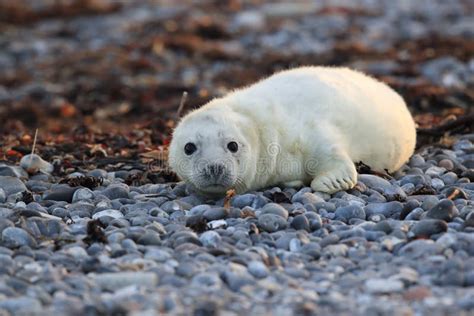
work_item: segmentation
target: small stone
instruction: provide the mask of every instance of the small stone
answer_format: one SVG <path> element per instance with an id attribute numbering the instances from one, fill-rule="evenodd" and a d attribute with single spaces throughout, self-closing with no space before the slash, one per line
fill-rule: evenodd
<path id="1" fill-rule="evenodd" d="M 457 243 L 457 239 L 456 234 L 450 233 L 449 232 L 444 234 L 436 240 L 436 243 L 440 245 L 444 248 L 449 248 L 453 246 Z"/>
<path id="2" fill-rule="evenodd" d="M 246 10 L 236 14 L 234 18 L 233 22 L 237 28 L 241 29 L 256 30 L 263 28 L 265 25 L 265 17 L 260 11 L 256 10 Z"/>
<path id="3" fill-rule="evenodd" d="M 464 221 L 464 227 L 474 227 L 474 211 L 472 211 L 470 212 L 466 215 L 465 223 Z"/>
<path id="4" fill-rule="evenodd" d="M 73 203 L 78 201 L 85 200 L 93 200 L 95 196 L 94 192 L 87 188 L 80 188 L 76 190 L 73 195 L 72 200 Z"/>
<path id="5" fill-rule="evenodd" d="M 298 192 L 291 198 L 292 203 L 296 203 L 298 202 L 304 205 L 305 204 L 313 204 L 317 203 L 324 202 L 324 199 L 310 192 L 301 192 L 303 193 Z"/>
<path id="6" fill-rule="evenodd" d="M 253 194 L 244 194 L 242 195 L 238 195 L 233 198 L 232 197 L 231 204 L 232 206 L 238 208 L 243 208 L 246 206 L 251 206 L 256 198 L 257 197 Z"/>
<path id="7" fill-rule="evenodd" d="M 236 292 L 240 290 L 241 288 L 247 285 L 250 285 L 255 283 L 255 279 L 245 270 L 241 271 L 237 271 L 237 272 L 230 271 L 226 271 L 222 274 L 222 278 L 231 290 Z"/>
<path id="8" fill-rule="evenodd" d="M 441 201 L 427 212 L 426 217 L 427 218 L 443 220 L 447 222 L 451 221 L 455 216 L 459 214 L 454 204 L 451 200 L 445 199 Z"/>
<path id="9" fill-rule="evenodd" d="M 42 172 L 48 174 L 52 173 L 54 169 L 54 166 L 48 162 L 42 159 L 39 155 L 35 154 L 26 154 L 28 155 L 23 156 L 21 160 L 20 161 L 20 166 L 30 174 L 34 174 L 40 172 Z"/>
<path id="10" fill-rule="evenodd" d="M 215 220 L 208 223 L 207 225 L 209 229 L 214 229 L 223 228 L 227 227 L 227 223 L 226 220 L 222 219 L 220 220 Z"/>
<path id="11" fill-rule="evenodd" d="M 368 205 L 364 207 L 365 212 L 368 217 L 372 215 L 381 214 L 385 216 L 385 218 L 394 218 L 398 219 L 403 209 L 403 204 L 397 201 L 391 201 L 393 202 L 381 203 L 376 203 L 368 204 Z"/>
<path id="12" fill-rule="evenodd" d="M 268 214 L 259 215 L 258 222 L 259 227 L 268 232 L 274 232 L 279 230 L 284 229 L 287 227 L 287 223 L 285 219 L 281 216 L 273 214 L 268 213 Z"/>
<path id="13" fill-rule="evenodd" d="M 310 256 L 314 259 L 316 260 L 320 258 L 321 254 L 321 247 L 318 243 L 312 242 L 310 242 L 302 246 L 300 251 L 305 254 Z"/>
<path id="14" fill-rule="evenodd" d="M 39 300 L 35 298 L 26 297 L 25 295 L 20 297 L 8 298 L 3 298 L 0 301 L 0 310 L 2 309 L 6 310 L 13 315 L 19 314 L 24 315 L 28 315 L 37 314 L 41 312 L 42 306 Z"/>
<path id="15" fill-rule="evenodd" d="M 9 248 L 15 248 L 23 246 L 36 247 L 36 242 L 30 234 L 24 230 L 20 228 L 14 227 L 8 227 L 2 231 L 2 244 Z"/>
<path id="16" fill-rule="evenodd" d="M 213 231 L 207 231 L 203 233 L 202 233 L 199 239 L 203 245 L 204 246 L 214 248 L 216 248 L 221 241 L 221 237 L 217 232 Z"/>
<path id="17" fill-rule="evenodd" d="M 83 259 L 88 257 L 88 254 L 84 248 L 77 246 L 73 246 L 75 247 L 70 247 L 65 249 L 64 252 L 70 255 L 76 259 Z"/>
<path id="18" fill-rule="evenodd" d="M 349 206 L 337 208 L 335 214 L 335 219 L 337 220 L 341 220 L 347 223 L 350 219 L 356 218 L 360 219 L 365 220 L 366 216 L 364 209 L 361 206 L 357 205 L 349 205 Z"/>
<path id="19" fill-rule="evenodd" d="M 422 237 L 429 238 L 431 235 L 446 232 L 448 227 L 446 222 L 442 220 L 432 219 L 424 219 L 415 224 L 410 231 L 410 235 L 411 235 L 415 237 Z"/>
<path id="20" fill-rule="evenodd" d="M 431 166 L 433 167 L 429 167 L 425 172 L 425 174 L 433 178 L 434 177 L 438 177 L 442 175 L 442 174 L 446 172 L 446 169 L 442 168 L 443 167 Z"/>
<path id="21" fill-rule="evenodd" d="M 85 175 L 97 178 L 102 178 L 106 179 L 107 177 L 107 172 L 105 170 L 101 169 L 95 169 L 90 171 Z"/>
<path id="22" fill-rule="evenodd" d="M 206 220 L 210 221 L 219 220 L 227 217 L 229 212 L 228 210 L 222 207 L 217 207 L 206 210 L 203 214 L 203 216 Z"/>
<path id="23" fill-rule="evenodd" d="M 14 166 L 10 166 L 2 164 L 0 164 L 0 176 L 8 176 L 20 178 L 26 178 L 28 177 L 28 173 L 20 167 Z"/>
<path id="24" fill-rule="evenodd" d="M 157 247 L 147 247 L 146 252 L 144 257 L 147 259 L 153 260 L 157 262 L 163 263 L 172 258 L 172 257 L 169 252 L 168 252 Z"/>
<path id="25" fill-rule="evenodd" d="M 449 171 L 453 170 L 454 166 L 453 162 L 449 159 L 443 159 L 439 161 L 438 166 L 443 168 Z"/>
<path id="26" fill-rule="evenodd" d="M 92 219 L 99 219 L 104 217 L 108 217 L 112 219 L 115 219 L 124 217 L 122 213 L 120 211 L 112 209 L 105 209 L 107 210 L 100 211 L 96 213 L 92 216 Z"/>
<path id="27" fill-rule="evenodd" d="M 114 199 L 125 198 L 129 198 L 129 188 L 127 185 L 123 184 L 111 184 L 104 190 L 101 193 L 107 197 L 112 200 Z"/>
<path id="28" fill-rule="evenodd" d="M 292 222 L 291 223 L 291 227 L 297 230 L 303 230 L 310 231 L 310 224 L 306 216 L 302 214 L 301 214 L 294 217 Z"/>
<path id="29" fill-rule="evenodd" d="M 94 274 L 90 276 L 102 289 L 107 290 L 112 292 L 117 290 L 131 285 L 149 287 L 147 288 L 152 288 L 156 286 L 158 282 L 158 278 L 156 274 L 151 272 L 142 272 L 137 271 L 133 272 L 122 272 L 110 273 Z"/>
<path id="30" fill-rule="evenodd" d="M 425 210 L 427 211 L 431 209 L 439 203 L 439 199 L 435 196 L 430 195 L 425 197 L 423 201 L 421 207 Z"/>
<path id="31" fill-rule="evenodd" d="M 440 245 L 435 243 L 433 240 L 427 239 L 418 239 L 410 242 L 402 246 L 398 251 L 398 255 L 406 257 L 412 259 L 418 259 L 425 258 L 431 256 L 440 254 L 444 250 Z"/>
<path id="32" fill-rule="evenodd" d="M 441 176 L 441 178 L 446 185 L 451 185 L 455 184 L 458 179 L 458 177 L 456 173 L 452 172 L 447 172 Z"/>
<path id="33" fill-rule="evenodd" d="M 5 202 L 7 197 L 5 192 L 1 187 L 0 190 L 0 203 L 4 203 Z"/>
<path id="34" fill-rule="evenodd" d="M 4 189 L 3 190 L 6 196 L 20 192 L 23 192 L 27 190 L 27 189 L 25 185 L 19 178 L 10 176 L 0 176 L 0 189 Z"/>
<path id="35" fill-rule="evenodd" d="M 412 301 L 422 301 L 427 298 L 433 295 L 429 287 L 423 286 L 416 286 L 410 288 L 403 293 L 403 297 L 405 300 Z"/>
<path id="36" fill-rule="evenodd" d="M 394 279 L 389 279 L 383 278 L 378 279 L 374 278 L 375 279 L 370 279 L 365 282 L 365 286 L 368 292 L 376 294 L 382 294 L 397 293 L 402 291 L 404 287 L 403 283 L 401 281 Z"/>
<path id="37" fill-rule="evenodd" d="M 414 167 L 422 167 L 426 163 L 424 157 L 419 154 L 415 154 L 410 158 L 409 163 L 410 165 Z"/>
<path id="38" fill-rule="evenodd" d="M 70 203 L 72 202 L 72 199 L 74 194 L 77 189 L 80 189 L 77 187 L 70 187 L 66 185 L 58 185 L 53 188 L 50 192 L 45 194 L 43 198 L 45 200 L 64 201 Z"/>
<path id="39" fill-rule="evenodd" d="M 138 244 L 149 246 L 149 245 L 153 245 L 157 246 L 161 245 L 161 239 L 159 234 L 153 231 L 149 230 L 146 233 L 141 236 L 140 237 L 137 241 Z"/>
<path id="40" fill-rule="evenodd" d="M 307 216 L 309 219 L 310 223 L 310 227 L 311 231 L 315 231 L 320 229 L 321 227 L 322 229 L 322 220 L 320 215 L 316 213 L 311 213 L 311 217 Z"/>
<path id="41" fill-rule="evenodd" d="M 431 185 L 433 189 L 437 190 L 441 190 L 445 185 L 445 184 L 441 179 L 437 178 L 433 178 L 432 180 L 431 178 Z"/>
<path id="42" fill-rule="evenodd" d="M 265 278 L 269 275 L 269 271 L 266 265 L 264 264 L 260 261 L 251 261 L 247 266 L 248 272 L 255 277 L 260 279 Z"/>
<path id="43" fill-rule="evenodd" d="M 406 216 L 405 220 L 420 220 L 422 216 L 425 211 L 421 208 L 419 207 L 414 209 Z"/>
<path id="44" fill-rule="evenodd" d="M 274 214 L 279 216 L 287 220 L 289 215 L 287 210 L 278 204 L 274 203 L 267 203 L 260 211 L 260 216 L 264 215 L 265 214 Z"/>
<path id="45" fill-rule="evenodd" d="M 364 174 L 358 174 L 358 181 L 362 182 L 368 187 L 384 195 L 389 201 L 402 199 L 403 201 L 406 197 L 406 194 L 398 185 L 392 184 L 388 181 L 380 177 L 374 175 Z"/>
<path id="46" fill-rule="evenodd" d="M 348 246 L 344 244 L 332 244 L 334 245 L 329 245 L 324 248 L 323 251 L 324 254 L 327 254 L 334 257 L 342 256 L 346 256 L 348 251 Z"/>
<path id="47" fill-rule="evenodd" d="M 221 290 L 222 286 L 222 280 L 217 273 L 209 272 L 202 272 L 197 274 L 193 277 L 191 281 L 191 285 L 193 285 L 199 288 L 208 290 L 210 291 Z"/>

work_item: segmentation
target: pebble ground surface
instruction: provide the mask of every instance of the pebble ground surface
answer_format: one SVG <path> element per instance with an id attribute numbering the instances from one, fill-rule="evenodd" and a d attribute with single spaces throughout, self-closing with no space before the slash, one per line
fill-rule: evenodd
<path id="1" fill-rule="evenodd" d="M 256 315 L 354 314 L 367 315 L 421 315 L 429 312 L 438 315 L 473 315 L 474 305 L 474 133 L 459 138 L 451 148 L 429 147 L 416 154 L 390 181 L 371 174 L 361 174 L 355 189 L 331 195 L 313 192 L 307 186 L 299 190 L 275 188 L 234 196 L 229 203 L 224 200 L 210 201 L 190 193 L 184 184 L 149 184 L 137 186 L 123 184 L 127 171 L 107 172 L 98 168 L 85 175 L 103 179 L 97 188 L 51 183 L 45 174 L 29 176 L 19 166 L 0 166 L 0 311 L 4 314 L 116 314 L 153 315 L 158 313 L 208 315 L 237 315 L 244 312 Z M 85 176 L 75 172 L 70 178 Z"/>
<path id="2" fill-rule="evenodd" d="M 135 183 L 129 179 L 137 172 L 128 160 L 111 168 L 62 167 L 64 160 L 39 146 L 38 152 L 47 161 L 39 161 L 45 172 L 27 173 L 20 162 L 0 162 L 0 315 L 410 315 L 474 315 L 474 134 L 468 131 L 422 147 L 391 180 L 371 174 L 360 174 L 356 188 L 331 195 L 314 192 L 309 188 L 293 189 L 275 187 L 214 201 L 195 195 L 182 183 Z M 242 5 L 237 9 L 218 10 L 210 24 L 205 5 L 194 7 L 192 17 L 187 6 L 147 0 L 135 6 L 126 1 L 117 1 L 125 8 L 102 16 L 78 16 L 38 20 L 31 26 L 0 27 L 0 104 L 0 116 L 11 115 L 0 129 L 5 133 L 17 125 L 6 125 L 29 111 L 33 100 L 36 108 L 52 116 L 60 108 L 68 117 L 72 110 L 63 100 L 73 103 L 79 113 L 102 123 L 158 106 L 148 100 L 174 94 L 178 99 L 183 89 L 190 91 L 190 103 L 200 103 L 206 94 L 218 95 L 230 87 L 254 81 L 275 68 L 307 63 L 344 64 L 385 79 L 403 95 L 412 111 L 441 111 L 454 105 L 465 110 L 473 107 L 474 67 L 472 44 L 474 29 L 472 20 L 473 6 L 467 1 L 361 1 L 313 2 L 273 2 Z M 120 101 L 125 98 L 134 99 L 126 106 Z M 414 92 L 424 89 L 423 99 Z M 33 10 L 47 10 L 39 4 Z M 69 123 L 66 117 L 54 120 Z"/>

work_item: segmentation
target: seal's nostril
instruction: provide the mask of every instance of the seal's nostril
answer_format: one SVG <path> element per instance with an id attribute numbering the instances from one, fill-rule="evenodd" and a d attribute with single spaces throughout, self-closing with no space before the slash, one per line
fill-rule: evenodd
<path id="1" fill-rule="evenodd" d="M 216 177 L 217 177 L 223 174 L 225 169 L 224 165 L 220 164 L 212 164 L 208 166 L 207 170 L 209 175 Z"/>

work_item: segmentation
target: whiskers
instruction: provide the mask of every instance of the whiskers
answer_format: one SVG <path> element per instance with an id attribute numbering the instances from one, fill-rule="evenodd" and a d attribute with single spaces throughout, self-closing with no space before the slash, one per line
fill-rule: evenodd
<path id="1" fill-rule="evenodd" d="M 239 176 L 238 176 L 235 182 L 234 187 L 238 194 L 239 193 L 245 192 L 247 187 L 243 179 Z"/>

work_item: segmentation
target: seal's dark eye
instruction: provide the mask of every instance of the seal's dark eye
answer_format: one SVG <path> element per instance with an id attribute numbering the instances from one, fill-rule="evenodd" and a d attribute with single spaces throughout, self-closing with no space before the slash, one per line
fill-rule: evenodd
<path id="1" fill-rule="evenodd" d="M 237 152 L 238 148 L 238 144 L 236 142 L 232 141 L 233 142 L 230 142 L 227 144 L 227 148 L 232 152 L 234 153 Z"/>
<path id="2" fill-rule="evenodd" d="M 184 148 L 184 151 L 186 155 L 192 155 L 197 149 L 196 145 L 195 144 L 190 142 L 191 143 L 187 143 Z"/>

